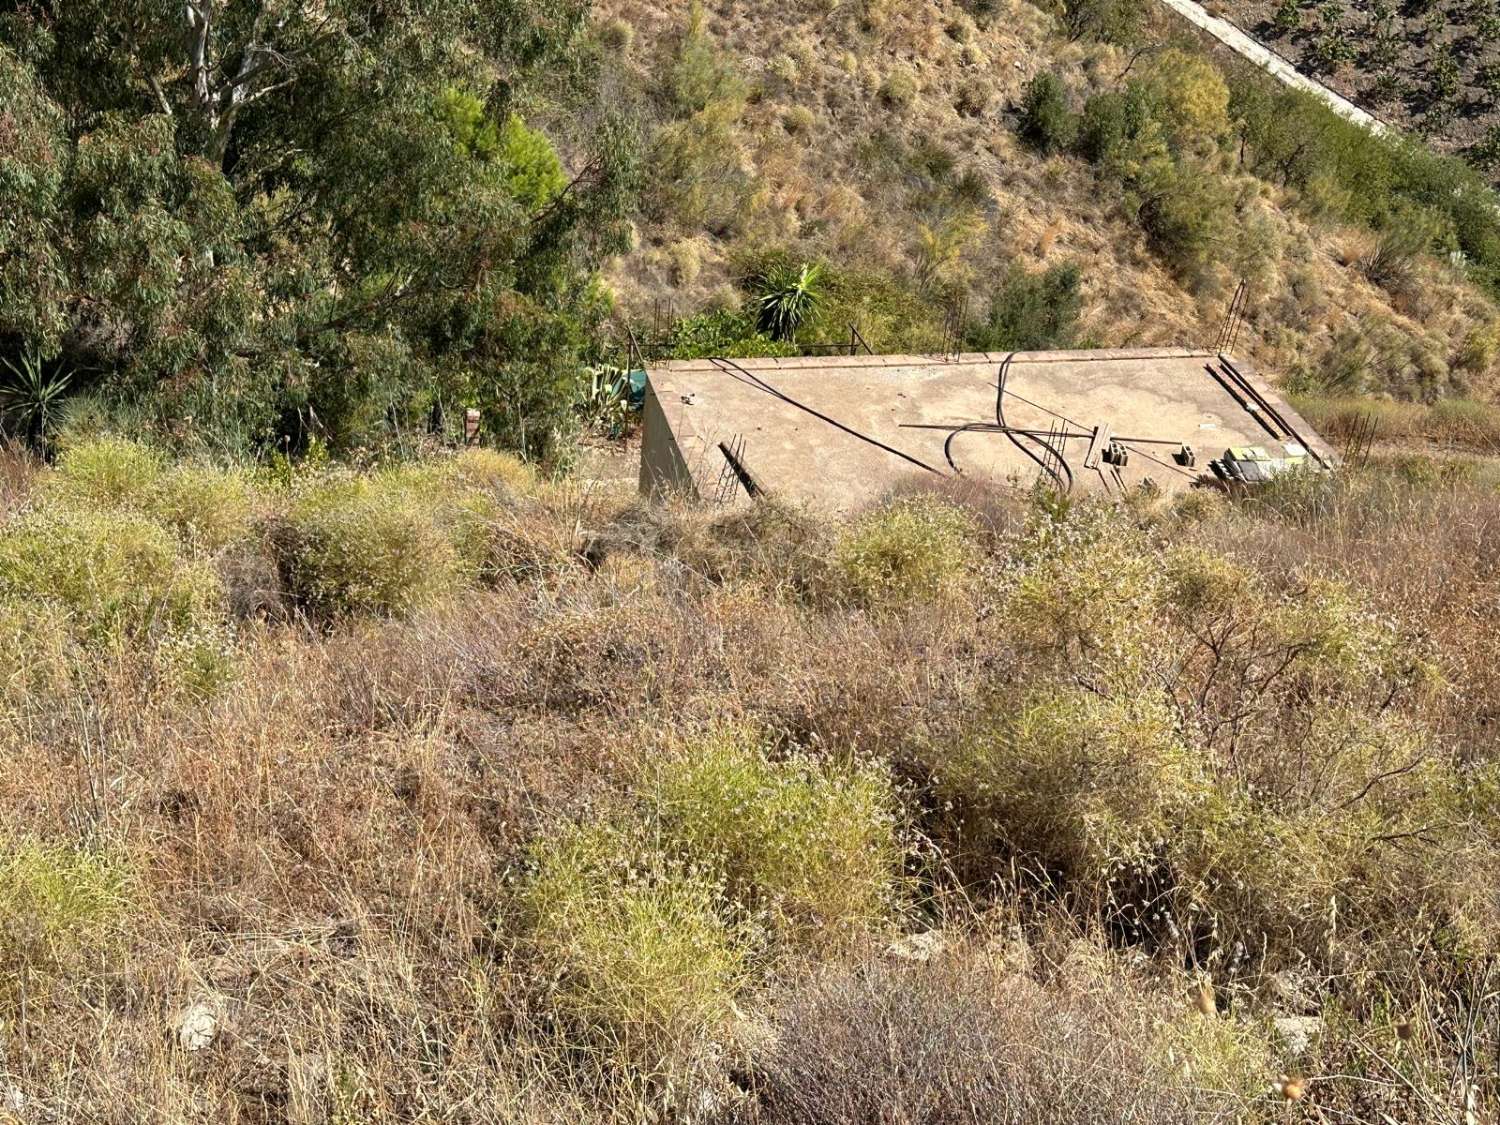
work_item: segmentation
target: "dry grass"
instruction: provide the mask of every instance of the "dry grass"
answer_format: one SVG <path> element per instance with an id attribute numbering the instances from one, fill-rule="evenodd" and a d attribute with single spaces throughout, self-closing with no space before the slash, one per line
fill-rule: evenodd
<path id="1" fill-rule="evenodd" d="M 394 614 L 222 619 L 225 675 L 186 692 L 158 653 L 172 633 L 102 645 L 83 628 L 8 679 L 0 719 L 0 884 L 19 888 L 0 910 L 0 1093 L 28 1098 L 20 1121 L 821 1120 L 1189 1120 L 1280 1112 L 1268 1086 L 1282 1070 L 1314 1078 L 1308 1102 L 1345 1121 L 1434 1120 L 1498 1032 L 1485 965 L 1500 927 L 1500 700 L 1491 551 L 1500 505 L 1489 490 L 1374 474 L 1241 507 L 1078 509 L 1060 521 L 993 496 L 955 496 L 977 564 L 954 592 L 869 606 L 841 595 L 827 568 L 843 529 L 775 508 L 730 518 L 489 480 L 495 523 L 558 563 L 492 574 L 479 559 L 457 592 Z M 1019 629 L 1018 604 L 1045 605 L 1061 598 L 1131 600 L 1145 624 L 1090 646 L 1087 614 L 1059 614 L 1046 629 Z M 908 926 L 944 929 L 951 952 L 925 964 L 892 962 L 878 950 Z M 1309 1012 L 1328 1020 L 1313 1053 L 1292 1058 L 1268 1027 L 1271 1017 Z M 177 1031 L 195 1004 L 219 1022 L 211 1044 L 188 1052 Z M 1221 1002 L 1212 1019 L 1191 1014 L 1189 968 L 1213 980 Z M 1129 586 L 1063 582 L 1068 551 Z M 1129 692 L 1181 715 L 1164 731 L 1129 714 Z M 1138 790 L 1112 801 L 1089 778 L 1101 763 Z M 1476 1114 L 1494 1109 L 1492 1078 L 1473 1075 Z M 1162 737 L 1157 757 L 1132 755 L 1148 726 Z M 1256 687 L 1291 646 L 1297 654 L 1284 678 Z M 274 513 L 297 498 L 267 487 L 257 502 Z M 1424 1028 L 1409 1047 L 1392 1028 L 1409 1014 Z M 44 612 L 12 591 L 8 613 Z M 1217 664 L 1193 636 L 1222 640 Z M 1063 710 L 1016 710 L 1065 697 Z"/>

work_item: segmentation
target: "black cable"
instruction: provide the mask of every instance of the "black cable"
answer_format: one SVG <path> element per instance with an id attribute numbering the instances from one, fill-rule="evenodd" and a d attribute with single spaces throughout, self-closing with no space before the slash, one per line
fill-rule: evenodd
<path id="1" fill-rule="evenodd" d="M 852 428 L 796 400 L 782 392 L 733 360 L 722 357 L 716 357 L 709 360 L 723 372 L 742 381 L 748 380 L 750 385 L 797 409 L 801 410 L 846 433 L 935 475 L 942 476 L 946 474 L 919 459 Z"/>
<path id="2" fill-rule="evenodd" d="M 1074 485 L 1073 474 L 1063 454 L 1047 441 L 1034 435 L 1013 429 L 1005 420 L 1004 405 L 1010 368 L 1017 353 L 1012 352 L 1006 356 L 1000 367 L 997 378 L 996 418 L 997 424 L 1016 447 L 1040 467 L 1043 472 L 1051 477 L 1064 496 L 1070 494 Z M 1057 460 L 1056 468 L 1021 442 L 1023 435 Z M 1072 425 L 1078 425 L 1059 415 L 1052 415 Z M 1044 408 L 1036 407 L 1047 413 L 1053 413 Z"/>

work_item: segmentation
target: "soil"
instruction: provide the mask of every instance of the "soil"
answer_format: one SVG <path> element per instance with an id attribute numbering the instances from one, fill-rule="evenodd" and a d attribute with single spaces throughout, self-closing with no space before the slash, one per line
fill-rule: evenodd
<path id="1" fill-rule="evenodd" d="M 1344 7 L 1341 24 L 1356 57 L 1331 72 L 1318 69 L 1314 53 L 1322 15 L 1314 5 L 1303 3 L 1300 29 L 1288 33 L 1277 28 L 1274 21 L 1278 5 L 1274 0 L 1212 0 L 1204 6 L 1210 13 L 1230 21 L 1295 64 L 1301 70 L 1388 123 L 1421 134 L 1436 150 L 1475 158 L 1471 150 L 1491 126 L 1500 125 L 1500 105 L 1485 92 L 1479 81 L 1486 67 L 1500 64 L 1500 36 L 1486 46 L 1476 29 L 1473 0 L 1434 4 L 1422 12 L 1420 0 L 1397 2 L 1395 14 L 1397 95 L 1384 98 L 1377 88 L 1378 69 L 1373 57 L 1374 41 L 1370 4 L 1364 0 Z M 1448 120 L 1435 111 L 1434 59 L 1449 55 L 1458 63 L 1459 86 L 1455 99 L 1457 109 Z M 1493 177 L 1500 168 L 1487 169 Z"/>

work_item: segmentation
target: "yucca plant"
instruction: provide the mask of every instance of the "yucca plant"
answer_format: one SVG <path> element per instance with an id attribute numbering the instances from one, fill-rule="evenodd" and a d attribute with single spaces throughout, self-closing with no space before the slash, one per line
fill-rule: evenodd
<path id="1" fill-rule="evenodd" d="M 48 374 L 38 353 L 27 351 L 17 362 L 7 359 L 0 359 L 4 369 L 4 382 L 0 384 L 0 416 L 8 433 L 22 437 L 33 445 L 42 445 L 54 423 L 72 377 L 72 372 L 57 371 Z"/>
<path id="2" fill-rule="evenodd" d="M 821 302 L 822 269 L 820 265 L 803 263 L 800 267 L 785 265 L 774 266 L 758 279 L 754 301 L 758 330 L 779 342 L 791 341 L 798 331 L 815 313 Z"/>

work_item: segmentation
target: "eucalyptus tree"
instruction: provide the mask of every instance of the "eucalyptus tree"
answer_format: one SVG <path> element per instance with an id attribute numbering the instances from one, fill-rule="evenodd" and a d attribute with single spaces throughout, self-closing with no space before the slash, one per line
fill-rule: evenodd
<path id="1" fill-rule="evenodd" d="M 547 117 L 549 101 L 590 80 L 586 0 L 22 0 L 0 19 L 0 358 L 76 373 L 74 382 L 110 402 L 135 404 L 156 425 L 243 442 L 301 440 L 314 433 L 333 443 L 360 444 L 421 417 L 436 397 L 480 404 L 502 437 L 541 453 L 566 403 L 592 323 L 604 306 L 593 267 L 621 244 L 635 168 L 629 123 L 605 109 L 566 123 L 559 150 L 522 117 Z"/>

